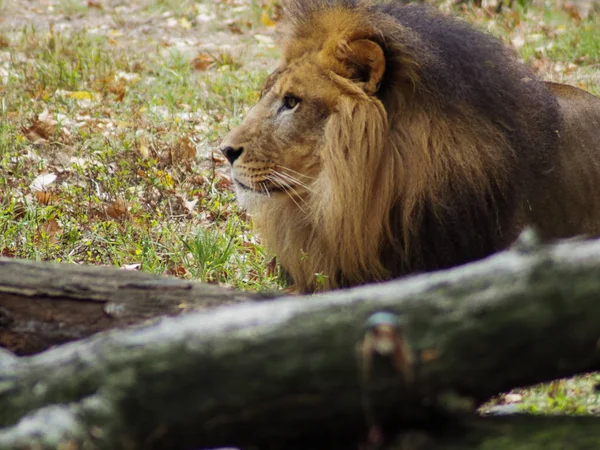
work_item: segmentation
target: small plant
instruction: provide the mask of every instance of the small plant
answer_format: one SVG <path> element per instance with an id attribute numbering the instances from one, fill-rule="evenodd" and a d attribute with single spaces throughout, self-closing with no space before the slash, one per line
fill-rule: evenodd
<path id="1" fill-rule="evenodd" d="M 318 291 L 323 290 L 326 285 L 326 281 L 327 283 L 328 276 L 322 273 L 316 273 L 314 274 L 316 281 L 317 285 L 317 289 L 316 290 Z"/>
<path id="2" fill-rule="evenodd" d="M 225 282 L 228 278 L 228 274 L 234 253 L 234 236 L 230 232 L 223 234 L 219 229 L 206 229 L 200 228 L 197 233 L 192 239 L 182 240 L 183 244 L 188 253 L 184 258 L 187 267 L 195 278 L 207 282 Z"/>

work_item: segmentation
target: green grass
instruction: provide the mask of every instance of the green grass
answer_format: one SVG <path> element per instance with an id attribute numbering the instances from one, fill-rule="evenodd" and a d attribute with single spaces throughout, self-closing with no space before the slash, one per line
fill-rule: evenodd
<path id="1" fill-rule="evenodd" d="M 86 3 L 79 0 L 59 0 L 59 1 L 56 7 L 57 11 L 60 13 L 69 15 L 74 14 L 81 14 L 87 12 L 88 10 Z"/>
<path id="2" fill-rule="evenodd" d="M 9 78 L 1 92 L 0 125 L 0 162 L 7 176 L 0 177 L 0 254 L 30 259 L 122 266 L 139 263 L 141 270 L 176 275 L 248 289 L 277 289 L 281 286 L 275 271 L 266 269 L 269 260 L 235 204 L 222 162 L 207 162 L 207 157 L 232 124 L 238 123 L 249 106 L 256 101 L 266 70 L 243 70 L 230 54 L 217 54 L 215 68 L 205 72 L 193 71 L 188 55 L 151 46 L 146 54 L 114 44 L 110 37 L 95 34 L 83 29 L 65 32 L 27 27 L 11 31 Z M 28 135 L 44 113 L 51 130 L 42 142 L 33 142 Z M 59 175 L 43 194 L 30 188 L 37 176 L 47 172 Z M 203 158 L 193 157 L 196 145 Z"/>
<path id="3" fill-rule="evenodd" d="M 555 24 L 555 28 L 544 34 L 535 35 L 533 40 L 525 45 L 521 53 L 527 59 L 544 57 L 557 62 L 567 62 L 585 65 L 592 65 L 600 63 L 600 41 L 597 36 L 600 28 L 600 18 L 596 15 L 584 20 L 577 25 L 571 20 L 559 14 L 548 12 L 548 22 Z"/>
<path id="4" fill-rule="evenodd" d="M 503 403 L 512 396 L 520 396 L 521 400 L 517 404 L 517 411 L 532 414 L 556 414 L 577 415 L 600 414 L 600 392 L 598 388 L 600 384 L 600 374 L 595 373 L 575 377 L 570 379 L 562 379 L 542 384 L 526 389 L 515 389 L 507 396 L 501 395 L 492 400 L 482 407 L 482 411 L 486 411 L 492 406 Z"/>

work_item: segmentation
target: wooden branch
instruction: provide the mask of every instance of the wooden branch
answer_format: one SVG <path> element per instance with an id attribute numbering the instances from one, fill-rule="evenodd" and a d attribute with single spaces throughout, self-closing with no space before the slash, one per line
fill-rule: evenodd
<path id="1" fill-rule="evenodd" d="M 20 355 L 36 353 L 57 344 L 86 337 L 103 330 L 122 327 L 142 322 L 154 317 L 166 315 L 176 315 L 189 310 L 202 310 L 246 300 L 257 300 L 268 296 L 221 288 L 215 285 L 203 284 L 172 278 L 160 277 L 142 272 L 74 265 L 43 263 L 0 258 L 0 345 Z"/>
<path id="2" fill-rule="evenodd" d="M 596 449 L 600 440 L 600 419 L 591 417 L 576 417 L 556 416 L 552 417 L 517 415 L 514 416 L 486 418 L 472 417 L 463 421 L 444 433 L 439 433 L 435 436 L 426 433 L 413 431 L 400 433 L 385 450 L 531 450 L 589 450 Z"/>
<path id="3" fill-rule="evenodd" d="M 323 295 L 225 307 L 217 310 L 165 319 L 142 329 L 113 332 L 56 348 L 34 357 L 9 362 L 0 367 L 0 424 L 6 427 L 0 435 L 0 448 L 10 448 L 18 437 L 37 443 L 72 439 L 81 449 L 88 445 L 110 448 L 206 448 L 232 445 L 265 448 L 348 448 L 364 438 L 367 424 L 392 432 L 417 427 L 434 427 L 445 438 L 440 423 L 453 425 L 457 417 L 470 414 L 480 402 L 499 391 L 600 368 L 599 324 L 600 320 L 600 241 L 566 243 L 544 249 L 525 245 L 479 263 L 444 272 Z M 366 343 L 371 332 L 364 329 L 373 313 L 391 311 L 403 326 L 397 337 L 412 364 L 409 371 L 399 370 L 398 358 L 377 356 Z M 38 409 L 62 420 L 42 427 L 41 434 L 32 434 L 33 425 L 49 418 L 30 423 Z M 366 365 L 371 368 L 366 379 L 360 377 Z M 453 448 L 479 448 L 464 443 Z M 458 435 L 469 436 L 468 428 Z M 357 347 L 363 350 L 357 359 Z"/>
<path id="4" fill-rule="evenodd" d="M 505 417 L 472 417 L 453 423 L 445 423 L 445 430 L 434 432 L 419 430 L 403 430 L 394 437 L 391 442 L 383 446 L 382 450 L 513 450 L 517 449 L 530 450 L 591 450 L 596 449 L 600 440 L 600 419 L 592 417 L 555 416 L 551 417 L 517 415 Z M 20 425 L 0 432 L 0 449 L 5 450 L 54 450 L 62 448 L 103 448 L 104 442 L 98 438 L 100 434 L 98 429 L 94 430 L 87 429 L 81 417 L 86 413 L 83 409 L 61 406 L 53 406 L 41 410 L 23 420 Z M 136 443 L 125 440 L 106 448 L 116 449 L 159 448 L 165 449 L 186 448 L 174 443 L 161 447 L 155 444 L 165 430 L 157 427 L 157 433 L 151 435 L 143 442 Z M 282 448 L 294 450 L 318 449 L 347 450 L 355 449 L 356 445 L 342 441 L 336 443 L 323 445 L 323 443 L 305 444 L 294 442 L 275 445 L 262 448 Z M 88 401 L 92 404 L 96 399 Z"/>

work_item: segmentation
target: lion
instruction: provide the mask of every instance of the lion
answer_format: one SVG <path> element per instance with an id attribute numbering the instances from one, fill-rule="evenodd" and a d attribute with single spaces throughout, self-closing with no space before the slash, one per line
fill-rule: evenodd
<path id="1" fill-rule="evenodd" d="M 544 240 L 600 234 L 600 99 L 577 88 L 541 81 L 499 41 L 465 23 L 421 6 L 351 0 L 290 0 L 285 6 L 281 62 L 265 83 L 260 100 L 222 142 L 222 152 L 230 163 L 238 203 L 250 213 L 267 250 L 275 254 L 297 290 L 305 293 L 352 286 L 456 266 L 486 257 L 511 245 L 526 226 L 533 226 Z"/>

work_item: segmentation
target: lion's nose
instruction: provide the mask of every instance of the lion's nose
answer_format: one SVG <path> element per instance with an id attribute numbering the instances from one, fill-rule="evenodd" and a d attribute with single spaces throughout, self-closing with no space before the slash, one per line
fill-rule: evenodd
<path id="1" fill-rule="evenodd" d="M 236 159 L 241 155 L 243 151 L 243 147 L 238 147 L 236 148 L 229 146 L 226 147 L 221 149 L 222 152 L 225 157 L 229 162 L 231 164 L 233 164 Z"/>

